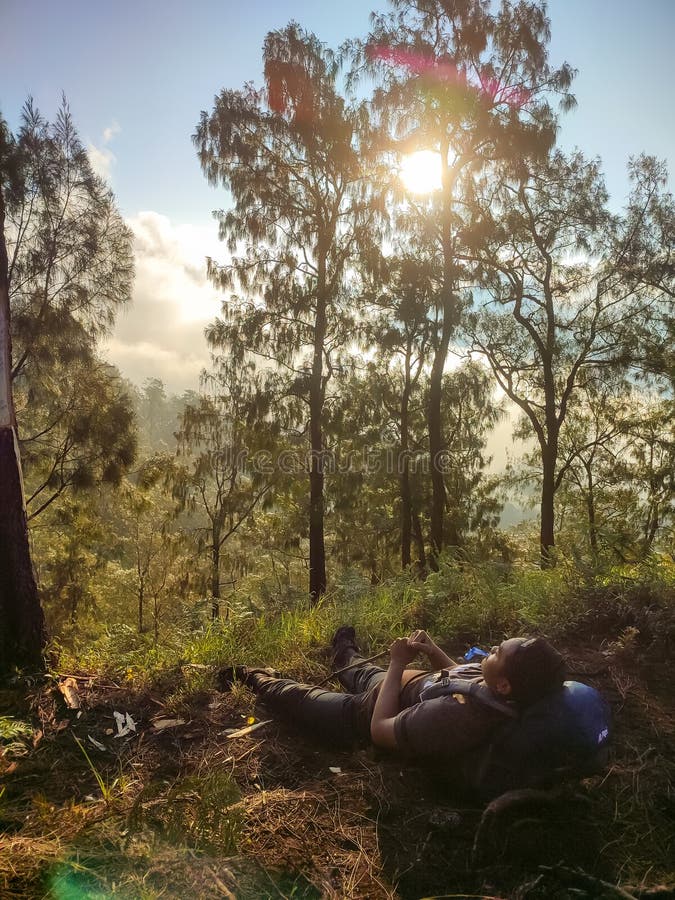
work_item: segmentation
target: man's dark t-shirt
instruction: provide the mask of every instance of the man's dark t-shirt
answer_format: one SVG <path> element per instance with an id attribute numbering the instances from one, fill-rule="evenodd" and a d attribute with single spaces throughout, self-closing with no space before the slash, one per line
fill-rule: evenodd
<path id="1" fill-rule="evenodd" d="M 495 728 L 504 722 L 504 714 L 464 694 L 452 694 L 421 701 L 419 696 L 427 686 L 438 679 L 440 673 L 429 673 L 411 682 L 402 692 L 403 709 L 396 717 L 394 725 L 397 744 L 400 750 L 410 756 L 433 759 L 456 758 L 485 743 Z M 451 668 L 447 671 L 450 677 L 482 684 L 483 680 L 480 665 L 473 663 Z"/>

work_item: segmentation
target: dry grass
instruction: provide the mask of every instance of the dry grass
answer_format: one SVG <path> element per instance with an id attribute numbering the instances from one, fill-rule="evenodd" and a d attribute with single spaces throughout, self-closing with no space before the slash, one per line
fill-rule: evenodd
<path id="1" fill-rule="evenodd" d="M 160 683 L 136 690 L 132 684 L 81 677 L 82 715 L 67 709 L 50 683 L 23 695 L 3 695 L 1 712 L 32 724 L 32 733 L 16 740 L 0 760 L 5 792 L 0 797 L 0 896 L 9 898 L 120 897 L 136 898 L 235 897 L 239 900 L 267 898 L 411 898 L 442 896 L 514 897 L 523 899 L 612 896 L 612 885 L 620 885 L 626 896 L 643 897 L 660 884 L 675 885 L 672 869 L 675 810 L 675 726 L 667 661 L 647 663 L 622 646 L 611 657 L 579 646 L 568 647 L 578 670 L 597 673 L 588 680 L 605 691 L 614 706 L 617 744 L 609 771 L 569 791 L 554 809 L 532 813 L 529 819 L 503 823 L 498 840 L 479 864 L 472 859 L 472 844 L 482 809 L 455 796 L 438 778 L 367 750 L 351 754 L 323 749 L 274 724 L 246 736 L 228 741 L 227 730 L 242 726 L 254 711 L 252 694 L 242 688 L 226 696 L 210 690 L 203 672 L 174 671 Z M 113 710 L 131 713 L 139 731 L 120 740 L 107 732 L 114 727 Z M 100 776 L 111 789 L 107 801 L 73 737 L 83 741 Z M 160 731 L 152 726 L 155 719 L 180 716 L 186 723 Z M 104 753 L 87 743 L 89 735 L 106 746 Z"/>

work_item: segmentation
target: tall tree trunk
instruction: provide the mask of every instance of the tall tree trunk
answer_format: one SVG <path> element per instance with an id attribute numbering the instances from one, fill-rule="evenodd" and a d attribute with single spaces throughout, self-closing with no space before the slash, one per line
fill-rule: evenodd
<path id="1" fill-rule="evenodd" d="M 317 306 L 314 333 L 313 363 L 309 390 L 311 459 L 310 478 L 309 543 L 309 589 L 311 602 L 316 603 L 325 592 L 326 586 L 325 549 L 324 542 L 324 486 L 322 426 L 322 420 L 324 393 L 323 374 L 323 357 L 327 323 L 326 298 L 326 254 L 319 248 L 318 259 L 319 275 L 317 289 Z"/>
<path id="2" fill-rule="evenodd" d="M 136 561 L 138 584 L 138 633 L 143 635 L 144 631 L 145 582 L 147 570 L 144 566 L 141 556 L 141 549 L 140 528 L 137 520 L 136 525 Z"/>
<path id="3" fill-rule="evenodd" d="M 660 505 L 658 499 L 657 492 L 654 483 L 654 479 L 650 479 L 650 486 L 647 517 L 645 524 L 643 545 L 642 552 L 643 556 L 647 556 L 650 552 L 660 525 Z"/>
<path id="4" fill-rule="evenodd" d="M 557 459 L 556 444 L 552 444 L 550 439 L 542 450 L 543 473 L 540 514 L 540 543 L 541 565 L 542 569 L 552 568 L 555 563 L 553 551 L 555 545 L 554 536 L 554 507 L 555 485 L 555 470 Z"/>
<path id="5" fill-rule="evenodd" d="M 6 674 L 14 667 L 40 668 L 42 664 L 41 654 L 44 637 L 44 623 L 30 551 L 22 473 L 11 382 L 11 347 L 8 260 L 4 229 L 5 211 L 3 194 L 0 187 L 0 494 L 2 501 L 0 508 L 0 674 Z"/>
<path id="6" fill-rule="evenodd" d="M 401 399 L 400 415 L 401 423 L 401 432 L 400 453 L 398 465 L 401 505 L 401 565 L 404 570 L 411 565 L 411 556 L 412 511 L 409 466 L 409 407 L 410 385 L 410 346 L 408 346 L 405 361 L 405 381 Z"/>
<path id="7" fill-rule="evenodd" d="M 440 149 L 442 164 L 443 201 L 444 206 L 442 227 L 443 277 L 441 292 L 442 326 L 440 340 L 435 353 L 430 376 L 428 421 L 432 490 L 432 498 L 430 522 L 431 542 L 430 565 L 433 570 L 438 570 L 437 557 L 443 547 L 443 523 L 446 499 L 443 453 L 444 449 L 442 411 L 442 381 L 451 337 L 457 317 L 457 310 L 454 295 L 454 270 L 452 228 L 452 195 L 454 175 L 447 162 L 449 147 L 447 142 L 442 142 Z"/>
<path id="8" fill-rule="evenodd" d="M 648 471 L 651 473 L 649 477 L 649 487 L 647 503 L 647 516 L 644 531 L 644 537 L 642 553 L 645 557 L 650 551 L 660 524 L 660 505 L 658 495 L 658 485 L 657 480 L 653 473 L 655 464 L 654 455 L 654 443 L 652 439 L 649 445 L 650 446 Z"/>
<path id="9" fill-rule="evenodd" d="M 450 303 L 443 302 L 443 323 L 440 343 L 435 353 L 430 376 L 428 416 L 428 422 L 432 495 L 430 523 L 431 541 L 430 563 L 432 570 L 437 570 L 437 557 L 443 547 L 443 522 L 446 498 L 443 464 L 443 429 L 441 403 L 443 374 L 451 335 L 450 314 Z"/>
<path id="10" fill-rule="evenodd" d="M 412 516 L 408 459 L 403 456 L 402 461 L 403 470 L 400 476 L 401 516 L 401 564 L 403 569 L 409 568 L 411 561 Z"/>
<path id="11" fill-rule="evenodd" d="M 554 502 L 556 487 L 556 470 L 558 455 L 559 422 L 556 407 L 556 388 L 554 372 L 554 360 L 556 352 L 556 327 L 555 308 L 551 283 L 551 275 L 553 268 L 551 258 L 547 256 L 547 265 L 544 286 L 547 328 L 545 341 L 540 350 L 544 387 L 545 413 L 545 441 L 540 440 L 543 473 L 541 503 L 540 538 L 541 569 L 547 569 L 555 566 L 554 547 Z"/>
<path id="12" fill-rule="evenodd" d="M 159 612 L 158 599 L 156 593 L 153 597 L 153 626 L 154 646 L 156 649 L 158 645 L 159 629 Z"/>

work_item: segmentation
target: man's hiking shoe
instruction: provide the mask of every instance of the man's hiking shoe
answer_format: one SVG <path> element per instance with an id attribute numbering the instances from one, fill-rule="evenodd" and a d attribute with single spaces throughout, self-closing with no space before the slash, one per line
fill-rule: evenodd
<path id="1" fill-rule="evenodd" d="M 335 670 L 348 665 L 352 657 L 360 653 L 360 649 L 356 641 L 355 629 L 349 625 L 342 625 L 336 631 L 331 642 L 332 654 L 332 668 Z"/>
<path id="2" fill-rule="evenodd" d="M 241 665 L 236 665 L 223 668 L 216 674 L 216 682 L 218 690 L 222 692 L 229 692 L 232 688 L 234 684 L 242 684 L 252 689 L 256 688 L 256 676 L 262 675 L 277 678 L 282 677 L 281 673 L 273 668 L 265 667 L 249 667 Z"/>

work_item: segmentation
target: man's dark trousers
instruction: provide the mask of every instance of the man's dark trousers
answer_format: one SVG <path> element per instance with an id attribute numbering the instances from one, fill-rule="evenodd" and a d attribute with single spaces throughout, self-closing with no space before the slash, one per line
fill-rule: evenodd
<path id="1" fill-rule="evenodd" d="M 286 679 L 259 674 L 254 675 L 254 690 L 260 699 L 271 712 L 315 735 L 318 739 L 336 746 L 347 747 L 370 739 L 370 722 L 377 697 L 378 690 L 386 674 L 385 670 L 354 655 L 349 662 L 358 664 L 336 676 L 347 693 L 340 693 Z M 422 679 L 416 675 L 401 691 L 401 706 L 406 707 L 418 702 Z"/>

